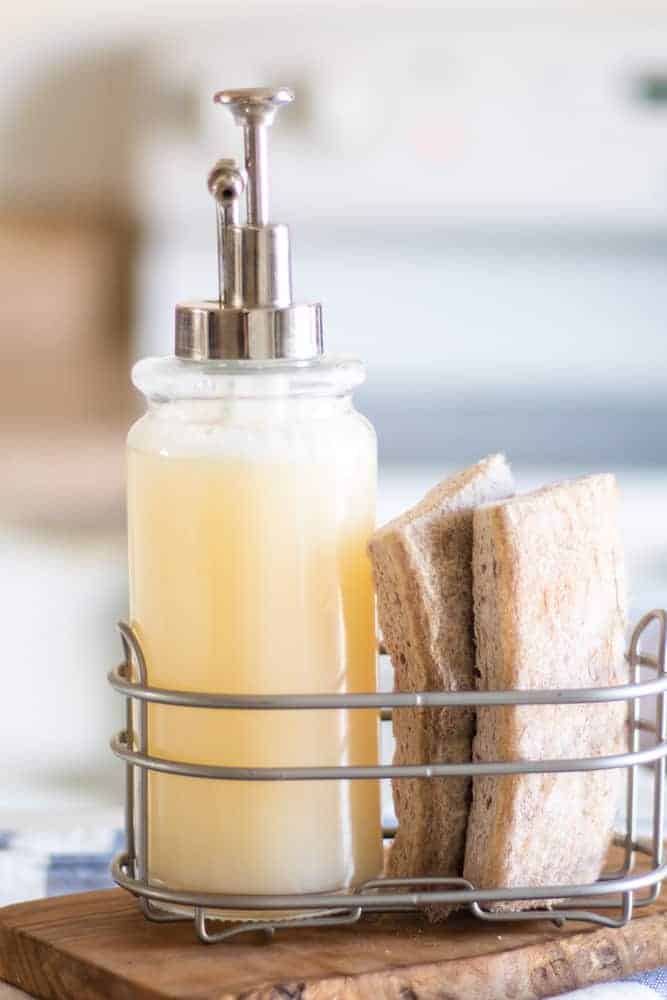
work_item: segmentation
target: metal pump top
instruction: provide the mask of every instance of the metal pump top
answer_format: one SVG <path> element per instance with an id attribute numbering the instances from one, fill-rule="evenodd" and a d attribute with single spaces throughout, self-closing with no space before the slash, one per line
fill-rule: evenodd
<path id="1" fill-rule="evenodd" d="M 220 91 L 213 100 L 229 108 L 236 124 L 244 128 L 244 169 L 240 170 L 233 159 L 220 159 L 208 176 L 208 187 L 215 200 L 217 218 L 219 293 L 218 300 L 181 303 L 176 306 L 176 356 L 201 361 L 210 359 L 258 361 L 276 359 L 307 360 L 317 357 L 323 351 L 321 307 L 319 303 L 296 304 L 292 298 L 289 232 L 287 226 L 269 222 L 268 131 L 280 106 L 291 102 L 295 96 L 288 88 L 275 89 L 255 88 Z M 246 222 L 240 222 L 240 198 L 246 193 Z"/>

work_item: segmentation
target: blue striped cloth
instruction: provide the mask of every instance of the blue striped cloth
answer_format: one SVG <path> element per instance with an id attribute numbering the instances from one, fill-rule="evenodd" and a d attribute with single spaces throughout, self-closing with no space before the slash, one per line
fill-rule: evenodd
<path id="1" fill-rule="evenodd" d="M 58 832 L 31 833 L 20 831 L 0 830 L 0 905 L 36 898 L 82 892 L 113 886 L 109 871 L 111 857 L 123 847 L 124 835 L 122 830 L 95 830 L 82 826 L 66 833 Z"/>
<path id="2" fill-rule="evenodd" d="M 0 906 L 28 899 L 94 890 L 113 886 L 108 870 L 112 856 L 123 848 L 124 836 L 121 830 L 95 830 L 82 826 L 66 833 L 34 833 L 0 830 Z M 564 1000 L 667 1000 L 667 967 L 634 976 L 620 982 L 596 985 L 563 995 Z"/>

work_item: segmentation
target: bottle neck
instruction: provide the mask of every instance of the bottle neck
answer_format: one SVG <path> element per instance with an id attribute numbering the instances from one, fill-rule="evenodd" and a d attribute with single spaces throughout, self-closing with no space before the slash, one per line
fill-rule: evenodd
<path id="1" fill-rule="evenodd" d="M 175 402 L 230 404 L 249 404 L 248 408 L 288 401 L 333 401 L 349 398 L 353 390 L 365 380 L 364 366 L 354 358 L 324 356 L 315 360 L 301 363 L 275 361 L 265 362 L 184 361 L 174 357 L 144 359 L 135 365 L 132 372 L 133 383 L 142 392 L 149 402 L 159 405 Z M 310 409 L 317 410 L 318 406 L 312 405 Z"/>
<path id="2" fill-rule="evenodd" d="M 217 399 L 148 399 L 148 415 L 154 420 L 204 425 L 213 427 L 232 424 L 252 426 L 273 425 L 336 419 L 354 412 L 351 393 L 334 396 L 294 396 L 287 393 L 278 393 L 270 396 L 229 396 Z"/>

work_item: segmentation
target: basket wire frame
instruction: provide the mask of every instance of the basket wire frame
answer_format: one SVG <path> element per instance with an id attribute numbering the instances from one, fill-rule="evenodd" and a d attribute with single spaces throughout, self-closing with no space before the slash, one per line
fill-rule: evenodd
<path id="1" fill-rule="evenodd" d="M 549 920 L 561 927 L 569 919 L 620 928 L 630 920 L 634 909 L 648 906 L 658 898 L 667 869 L 664 858 L 665 762 L 667 755 L 667 611 L 654 610 L 644 615 L 633 631 L 627 656 L 632 680 L 626 685 L 603 688 L 545 690 L 246 696 L 168 690 L 150 686 L 144 654 L 135 632 L 126 622 L 118 623 L 125 660 L 108 674 L 110 685 L 126 698 L 126 729 L 112 737 L 111 748 L 126 766 L 125 830 L 127 848 L 111 863 L 114 881 L 138 897 L 145 917 L 158 923 L 184 919 L 183 915 L 165 911 L 155 904 L 185 907 L 202 942 L 211 944 L 250 930 L 271 933 L 280 928 L 355 924 L 364 912 L 417 911 L 439 903 L 467 907 L 478 919 L 495 922 Z M 269 895 L 240 895 L 174 890 L 149 883 L 148 771 L 210 779 L 251 781 L 419 778 L 587 771 L 622 768 L 627 774 L 626 830 L 615 840 L 624 850 L 621 867 L 591 884 L 532 886 L 481 890 L 465 879 L 448 877 L 376 878 L 344 893 Z M 602 704 L 621 700 L 629 704 L 629 748 L 626 753 L 586 758 L 468 763 L 321 767 L 231 767 L 195 764 L 151 756 L 148 749 L 148 703 L 225 710 L 377 709 L 382 722 L 391 722 L 393 711 L 406 707 L 539 705 L 544 704 Z M 653 780 L 652 832 L 647 841 L 637 841 L 638 767 L 649 765 Z M 206 913 L 210 910 L 255 911 L 260 918 L 225 924 L 221 931 L 210 927 L 221 920 Z M 483 905 L 515 900 L 545 903 L 543 908 L 494 912 Z M 657 625 L 656 654 L 641 651 L 652 625 Z M 641 720 L 641 705 L 647 700 L 655 706 L 656 724 Z M 635 871 L 637 853 L 650 858 L 648 871 Z M 641 732 L 653 734 L 653 745 L 641 749 Z M 283 911 L 286 917 L 261 919 L 261 911 Z M 642 680 L 643 668 L 655 674 L 651 680 Z"/>

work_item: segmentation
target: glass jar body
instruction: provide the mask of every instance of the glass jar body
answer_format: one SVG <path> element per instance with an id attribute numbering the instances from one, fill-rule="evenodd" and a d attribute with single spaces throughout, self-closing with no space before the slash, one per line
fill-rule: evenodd
<path id="1" fill-rule="evenodd" d="M 366 547 L 375 519 L 376 445 L 373 429 L 352 405 L 351 390 L 362 376 L 358 363 L 327 361 L 308 365 L 181 362 L 158 358 L 135 367 L 135 383 L 148 395 L 149 409 L 128 435 L 128 501 L 131 621 L 146 656 L 149 684 L 160 687 L 237 694 L 367 691 L 375 688 L 375 637 L 373 589 Z M 213 781 L 149 772 L 148 875 L 152 883 L 173 888 L 239 894 L 307 893 L 340 890 L 376 875 L 381 868 L 380 808 L 377 781 Z M 192 762 L 245 767 L 363 764 L 377 763 L 377 713 L 362 711 L 221 711 L 149 705 L 148 750 L 153 755 Z"/>

